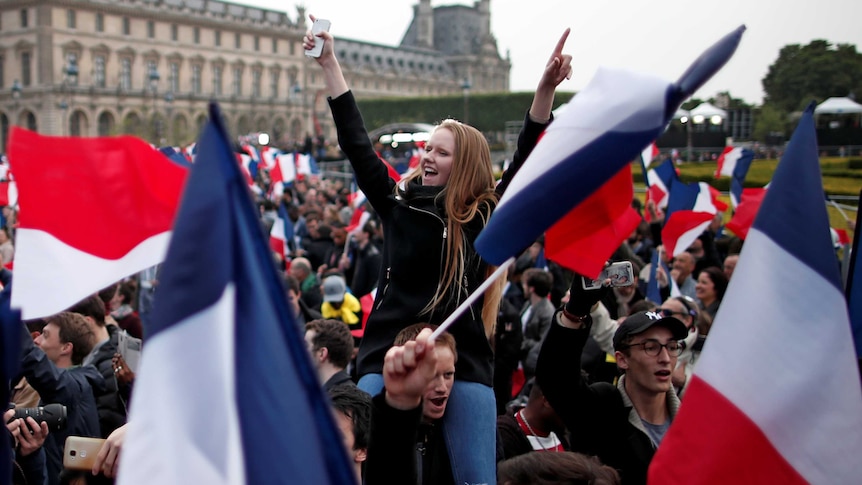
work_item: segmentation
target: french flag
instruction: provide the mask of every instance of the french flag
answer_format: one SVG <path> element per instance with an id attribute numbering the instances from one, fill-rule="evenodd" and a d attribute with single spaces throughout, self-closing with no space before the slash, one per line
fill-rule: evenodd
<path id="1" fill-rule="evenodd" d="M 286 255 L 290 254 L 290 250 L 288 245 L 290 240 L 292 239 L 293 225 L 290 221 L 283 205 L 279 204 L 277 212 L 278 216 L 275 220 L 270 231 L 270 249 L 280 256 L 282 261 L 286 261 Z M 291 236 L 288 236 L 288 232 L 287 228 L 290 228 L 290 232 Z"/>
<path id="2" fill-rule="evenodd" d="M 650 164 L 657 158 L 660 152 L 655 142 L 653 142 L 642 151 L 641 155 L 641 159 L 643 162 L 645 168 L 649 168 Z"/>
<path id="3" fill-rule="evenodd" d="M 767 188 L 744 188 L 741 194 L 739 205 L 737 206 L 731 219 L 725 226 L 729 230 L 741 239 L 745 240 L 759 210 L 767 191 Z"/>
<path id="4" fill-rule="evenodd" d="M 139 139 L 129 136 L 109 138 L 50 137 L 15 127 L 10 136 L 9 154 L 19 192 L 19 225 L 16 234 L 15 281 L 11 305 L 21 309 L 24 319 L 44 317 L 61 311 L 111 283 L 163 261 L 172 232 L 172 226 L 188 171 Z"/>
<path id="5" fill-rule="evenodd" d="M 686 250 L 710 224 L 716 213 L 727 211 L 727 204 L 719 200 L 719 192 L 714 188 L 703 182 L 693 183 L 686 183 L 678 181 L 673 184 L 667 210 L 667 219 L 662 229 L 662 241 L 669 255 L 675 257 Z"/>
<path id="6" fill-rule="evenodd" d="M 678 181 L 678 174 L 671 158 L 666 160 L 654 168 L 646 172 L 647 196 L 647 201 L 654 201 L 657 208 L 665 209 L 667 207 L 672 186 L 674 182 Z"/>
<path id="7" fill-rule="evenodd" d="M 804 113 L 782 159 L 763 203 L 763 215 L 755 220 L 693 376 L 680 409 L 651 462 L 649 483 L 723 484 L 730 483 L 832 484 L 859 483 L 862 467 L 858 454 L 862 446 L 862 393 L 851 329 L 836 256 L 830 239 L 828 216 L 824 204 L 812 104 Z"/>
<path id="8" fill-rule="evenodd" d="M 271 189 L 276 196 L 280 196 L 284 191 L 284 187 L 293 183 L 297 177 L 297 171 L 295 157 L 293 153 L 283 153 L 275 156 L 275 163 L 273 167 L 270 171 Z"/>
<path id="9" fill-rule="evenodd" d="M 196 165 L 192 168 L 163 271 L 136 384 L 120 466 L 119 485 L 168 484 L 355 484 L 355 478 L 329 404 L 312 365 L 300 330 L 293 321 L 284 290 L 259 224 L 258 215 L 239 170 L 218 108 L 212 103 L 209 122 L 202 132 Z"/>
<path id="10" fill-rule="evenodd" d="M 754 158 L 754 152 L 746 148 L 738 147 L 726 147 L 717 160 L 717 168 L 715 174 L 715 178 L 719 178 L 722 176 L 728 176 L 732 177 L 730 195 L 732 207 L 735 209 L 740 204 L 743 188 L 743 184 L 751 164 Z"/>
<path id="11" fill-rule="evenodd" d="M 857 356 L 862 359 L 862 257 L 859 256 L 860 246 L 860 240 L 862 240 L 862 212 L 857 211 L 856 226 L 851 253 L 849 270 L 847 279 L 846 294 Z M 862 192 L 860 192 L 860 198 L 862 198 Z"/>
<path id="12" fill-rule="evenodd" d="M 678 107 L 726 63 L 736 49 L 745 26 L 730 33 L 701 55 L 675 84 L 657 78 L 621 70 L 601 68 L 587 87 L 576 95 L 561 114 L 549 125 L 541 139 L 510 184 L 488 223 L 475 242 L 476 250 L 489 262 L 498 266 L 531 244 L 541 234 L 584 201 L 638 157 L 642 150 L 660 135 Z M 621 218 L 624 212 L 614 200 L 606 199 L 605 219 L 609 225 Z M 565 225 L 575 225 L 583 223 L 576 217 L 566 217 Z M 600 268 L 603 262 L 596 259 L 589 262 L 588 268 Z M 597 215 L 580 213 L 590 225 Z M 624 203 L 630 208 L 630 198 Z"/>
<path id="13" fill-rule="evenodd" d="M 320 169 L 314 157 L 308 154 L 302 154 L 297 152 L 295 155 L 296 157 L 296 165 L 298 173 L 307 176 L 316 176 L 320 174 Z"/>

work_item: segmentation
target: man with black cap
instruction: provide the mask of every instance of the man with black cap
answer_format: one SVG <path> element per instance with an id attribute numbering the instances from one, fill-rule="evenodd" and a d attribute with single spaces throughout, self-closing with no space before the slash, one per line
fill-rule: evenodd
<path id="1" fill-rule="evenodd" d="M 570 300 L 556 315 L 539 355 L 536 377 L 547 399 L 572 433 L 572 450 L 596 456 L 604 463 L 618 469 L 625 484 L 645 483 L 649 463 L 679 407 L 679 401 L 672 386 L 672 375 L 678 356 L 684 346 L 681 341 L 689 334 L 685 325 L 675 317 L 653 312 L 634 313 L 621 323 L 613 338 L 616 362 L 623 373 L 616 386 L 602 382 L 589 385 L 581 377 L 574 386 L 572 381 L 580 375 L 580 358 L 592 326 L 590 310 L 608 289 L 586 290 L 582 288 L 580 276 L 572 283 Z"/>

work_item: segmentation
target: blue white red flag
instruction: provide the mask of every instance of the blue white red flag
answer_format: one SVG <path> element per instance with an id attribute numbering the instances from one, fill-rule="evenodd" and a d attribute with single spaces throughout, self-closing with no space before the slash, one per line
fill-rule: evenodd
<path id="1" fill-rule="evenodd" d="M 715 178 L 719 178 L 722 176 L 732 176 L 730 194 L 732 207 L 735 209 L 740 202 L 743 188 L 743 184 L 751 164 L 754 158 L 754 152 L 749 149 L 740 147 L 726 147 L 724 151 L 718 158 Z"/>
<path id="2" fill-rule="evenodd" d="M 201 136 L 197 161 L 191 171 L 163 271 L 135 389 L 120 468 L 119 484 L 342 484 L 355 483 L 355 477 L 328 402 L 308 354 L 302 334 L 291 316 L 284 287 L 271 258 L 256 210 L 238 168 L 217 106 L 210 106 L 210 119 Z"/>
<path id="3" fill-rule="evenodd" d="M 667 218 L 662 230 L 662 241 L 669 256 L 674 257 L 685 251 L 703 231 L 707 229 L 717 213 L 727 211 L 727 205 L 718 199 L 719 193 L 716 189 L 703 182 L 693 183 L 685 183 L 677 180 L 672 187 L 666 212 Z"/>
<path id="4" fill-rule="evenodd" d="M 649 472 L 649 482 L 665 484 L 857 483 L 862 473 L 858 452 L 862 447 L 862 389 L 838 263 L 830 240 L 828 215 L 824 205 L 812 104 L 805 112 L 776 170 L 761 211 L 750 231 L 739 260 L 678 413 L 653 458 Z"/>
<path id="5" fill-rule="evenodd" d="M 314 157 L 308 154 L 296 153 L 296 165 L 298 173 L 307 176 L 316 176 L 320 174 L 320 169 Z"/>
<path id="6" fill-rule="evenodd" d="M 846 293 L 853 334 L 857 356 L 862 358 L 862 257 L 859 256 L 860 246 L 860 239 L 862 239 L 862 211 L 857 211 L 856 226 L 851 253 L 850 267 L 847 280 Z M 860 192 L 860 198 L 862 198 L 862 192 Z"/>
<path id="7" fill-rule="evenodd" d="M 646 193 L 646 202 L 653 201 L 657 208 L 663 209 L 667 208 L 670 194 L 673 184 L 679 180 L 675 165 L 671 159 L 667 159 L 654 168 L 646 172 L 645 180 L 647 192 Z"/>
<path id="8" fill-rule="evenodd" d="M 747 236 L 749 230 L 755 219 L 767 190 L 766 188 L 745 188 L 742 192 L 739 205 L 737 206 L 732 218 L 725 226 L 728 230 L 732 231 L 735 235 L 744 240 Z"/>
<path id="9" fill-rule="evenodd" d="M 585 200 L 639 156 L 642 150 L 660 135 L 678 107 L 727 62 L 739 44 L 744 26 L 726 36 L 701 55 L 675 84 L 657 78 L 621 70 L 600 69 L 587 87 L 576 95 L 561 114 L 547 128 L 544 135 L 511 182 L 488 223 L 476 241 L 476 249 L 487 261 L 498 265 L 519 253 L 576 206 Z M 624 208 L 618 213 L 608 214 L 608 219 L 617 220 Z"/>
<path id="10" fill-rule="evenodd" d="M 655 142 L 653 142 L 643 150 L 641 154 L 641 159 L 643 163 L 645 168 L 649 168 L 650 164 L 658 157 L 660 152 Z"/>
<path id="11" fill-rule="evenodd" d="M 129 136 L 109 138 L 50 137 L 15 127 L 10 136 L 9 155 L 19 191 L 19 226 L 16 232 L 15 279 L 11 305 L 21 309 L 24 319 L 43 317 L 60 312 L 107 285 L 163 261 L 171 233 L 173 223 L 188 170 L 172 161 L 143 141 Z"/>

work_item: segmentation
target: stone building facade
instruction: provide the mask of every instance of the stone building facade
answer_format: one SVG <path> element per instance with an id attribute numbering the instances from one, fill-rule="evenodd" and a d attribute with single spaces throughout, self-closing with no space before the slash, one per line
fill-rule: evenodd
<path id="1" fill-rule="evenodd" d="M 317 64 L 305 57 L 301 43 L 306 27 L 304 7 L 296 7 L 295 18 L 286 13 L 216 0 L 3 0 L 0 4 L 0 152 L 5 152 L 9 128 L 15 124 L 49 135 L 99 136 L 129 133 L 161 146 L 191 143 L 206 119 L 208 100 L 218 100 L 230 130 L 236 135 L 267 131 L 275 144 L 296 143 L 309 134 L 333 138 L 334 132 L 325 99 L 322 74 Z M 477 93 L 509 91 L 510 62 L 500 56 L 490 29 L 490 0 L 479 0 L 472 6 L 431 7 L 430 0 L 420 0 L 414 7 L 414 18 L 399 46 L 388 46 L 340 38 L 336 48 L 349 84 L 358 97 L 459 95 L 465 88 Z"/>

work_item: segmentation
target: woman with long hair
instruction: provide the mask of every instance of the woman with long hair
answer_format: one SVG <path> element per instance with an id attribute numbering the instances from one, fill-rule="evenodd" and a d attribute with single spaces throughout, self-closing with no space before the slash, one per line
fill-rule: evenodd
<path id="1" fill-rule="evenodd" d="M 728 279 L 720 268 L 712 266 L 701 271 L 699 275 L 695 286 L 696 296 L 701 301 L 701 309 L 705 311 L 712 319 L 714 319 L 726 291 L 728 284 Z"/>
<path id="2" fill-rule="evenodd" d="M 417 322 L 442 323 L 494 270 L 476 252 L 472 244 L 487 222 L 503 190 L 525 160 L 550 120 L 556 86 L 570 75 L 571 56 L 561 54 L 569 29 L 565 30 L 544 70 L 518 142 L 518 148 L 500 184 L 495 185 L 488 143 L 479 130 L 455 120 L 445 120 L 432 132 L 417 170 L 400 182 L 393 181 L 375 152 L 360 113 L 334 53 L 334 38 L 327 32 L 304 36 L 304 49 L 311 50 L 317 42 L 324 41 L 322 53 L 316 60 L 322 68 L 340 146 L 352 165 L 358 184 L 379 216 L 384 230 L 383 262 L 374 307 L 368 318 L 357 361 L 359 386 L 375 396 L 383 387 L 382 372 L 384 357 L 399 330 Z M 456 381 L 446 407 L 443 429 L 456 483 L 495 483 L 495 429 L 496 407 L 492 385 L 493 353 L 488 339 L 492 336 L 503 285 L 502 280 L 474 303 L 448 328 L 458 344 L 459 357 L 456 369 Z"/>

